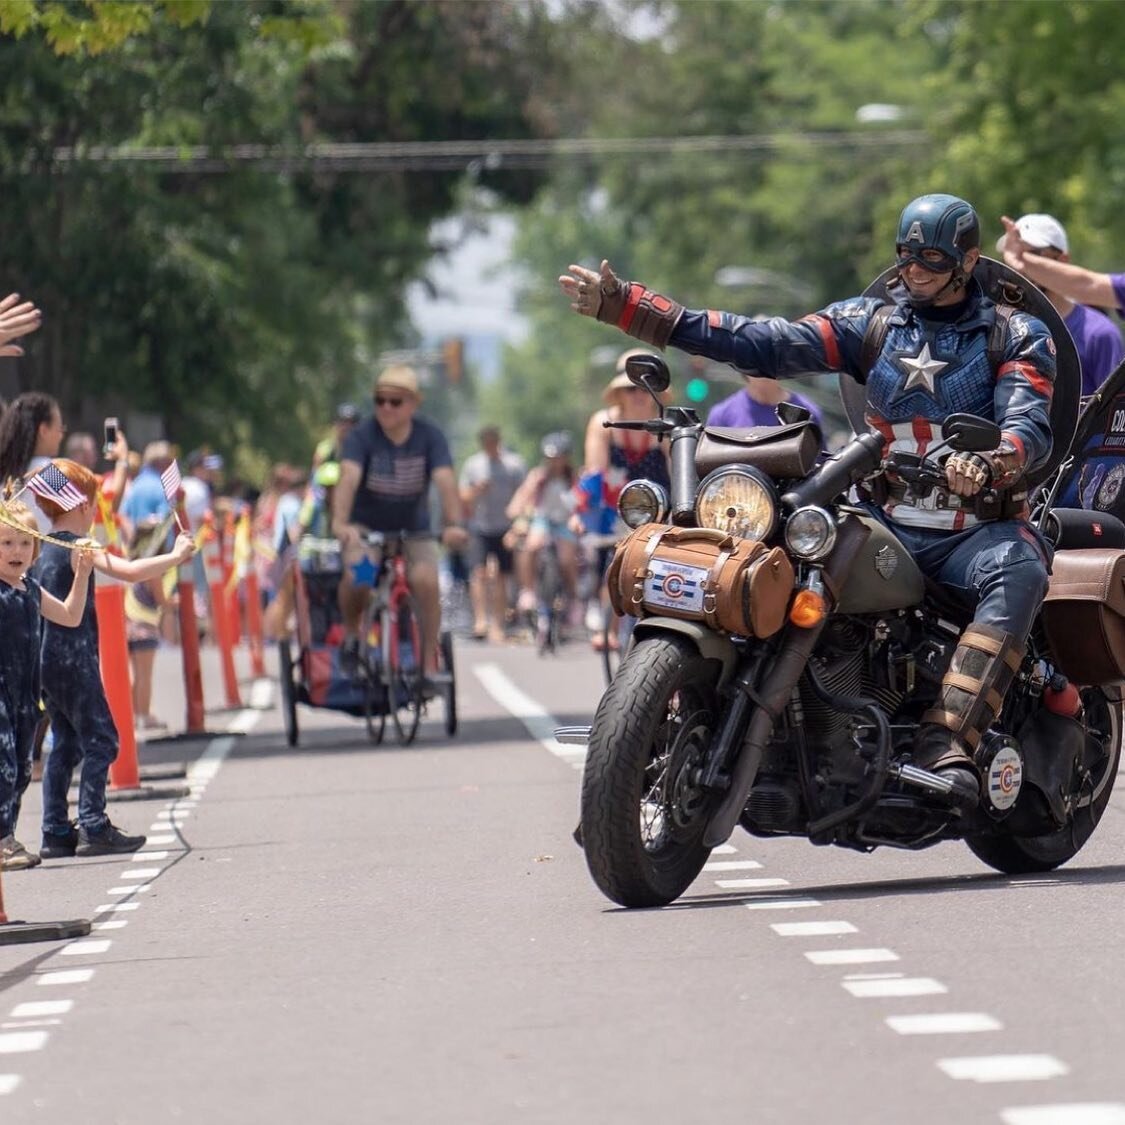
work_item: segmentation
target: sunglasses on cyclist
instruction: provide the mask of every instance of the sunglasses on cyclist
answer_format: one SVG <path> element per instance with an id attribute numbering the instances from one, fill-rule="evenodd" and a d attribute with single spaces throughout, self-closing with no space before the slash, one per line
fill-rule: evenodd
<path id="1" fill-rule="evenodd" d="M 378 395 L 374 397 L 376 407 L 389 406 L 396 408 L 400 407 L 405 400 L 400 397 L 391 397 Z"/>

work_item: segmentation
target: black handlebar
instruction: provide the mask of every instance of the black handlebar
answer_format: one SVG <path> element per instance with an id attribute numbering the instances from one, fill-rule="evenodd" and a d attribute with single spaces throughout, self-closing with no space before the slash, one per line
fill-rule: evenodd
<path id="1" fill-rule="evenodd" d="M 837 454 L 824 463 L 810 476 L 797 484 L 781 498 L 782 503 L 791 510 L 808 505 L 822 505 L 828 503 L 877 469 L 881 463 L 884 440 L 880 434 L 870 431 L 857 437 Z"/>

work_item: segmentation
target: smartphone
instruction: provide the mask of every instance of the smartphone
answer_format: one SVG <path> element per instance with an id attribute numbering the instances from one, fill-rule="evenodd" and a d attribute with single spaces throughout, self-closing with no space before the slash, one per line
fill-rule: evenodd
<path id="1" fill-rule="evenodd" d="M 103 455 L 107 457 L 111 456 L 118 437 L 118 419 L 115 417 L 107 417 L 104 421 L 104 432 Z"/>

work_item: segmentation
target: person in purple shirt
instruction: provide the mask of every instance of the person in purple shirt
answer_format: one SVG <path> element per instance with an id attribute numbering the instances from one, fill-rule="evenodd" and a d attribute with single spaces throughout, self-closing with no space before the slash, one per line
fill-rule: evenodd
<path id="1" fill-rule="evenodd" d="M 707 426 L 736 428 L 760 426 L 776 426 L 780 424 L 775 407 L 784 401 L 807 408 L 823 431 L 823 420 L 819 409 L 813 402 L 790 390 L 773 378 L 745 376 L 745 387 L 716 403 L 711 409 L 707 418 Z"/>
<path id="2" fill-rule="evenodd" d="M 1028 214 L 1015 221 L 1006 216 L 1001 218 L 1006 232 L 997 245 L 1007 264 L 1026 276 L 1043 290 L 1063 319 L 1075 343 L 1082 369 L 1082 396 L 1092 395 L 1119 364 L 1125 352 L 1119 330 L 1110 318 L 1093 306 L 1116 309 L 1125 316 L 1125 273 L 1115 274 L 1098 273 L 1070 263 L 1067 233 L 1056 219 L 1046 214 Z"/>

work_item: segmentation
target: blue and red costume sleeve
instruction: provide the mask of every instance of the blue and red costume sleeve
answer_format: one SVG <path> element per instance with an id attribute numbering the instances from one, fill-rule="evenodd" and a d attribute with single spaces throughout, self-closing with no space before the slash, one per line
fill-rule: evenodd
<path id="1" fill-rule="evenodd" d="M 859 367 L 864 333 L 872 312 L 884 302 L 871 298 L 857 298 L 833 304 L 798 321 L 791 322 L 781 318 L 759 321 L 727 312 L 708 310 L 684 310 L 670 338 L 669 344 L 683 351 L 730 365 L 744 374 L 783 378 L 808 374 L 846 371 L 862 380 L 866 377 Z"/>
<path id="2" fill-rule="evenodd" d="M 1052 447 L 1050 412 L 1056 368 L 1055 344 L 1045 324 L 1027 313 L 1017 312 L 1011 316 L 1008 346 L 997 372 L 994 399 L 995 420 L 1002 430 L 1003 438 L 1013 445 L 1019 454 L 1021 467 L 1025 470 L 1039 464 L 1050 454 Z"/>

